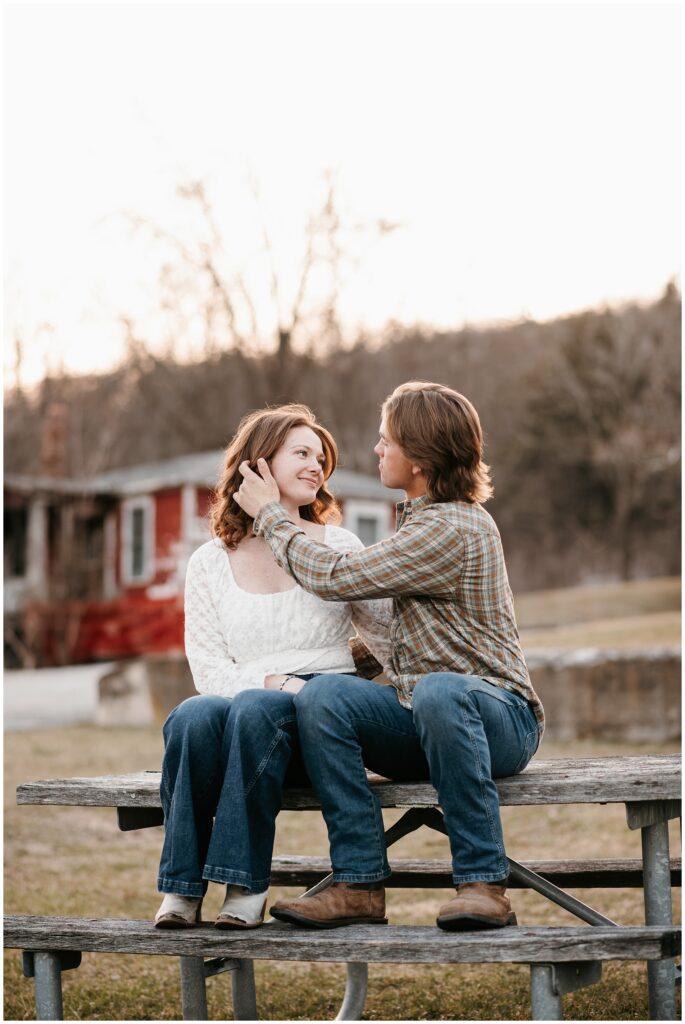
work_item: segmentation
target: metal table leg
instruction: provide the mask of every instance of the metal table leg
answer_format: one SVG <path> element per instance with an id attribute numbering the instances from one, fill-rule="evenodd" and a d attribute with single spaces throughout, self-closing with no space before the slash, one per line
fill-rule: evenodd
<path id="1" fill-rule="evenodd" d="M 37 1020 L 63 1020 L 63 1010 L 61 980 L 61 967 L 58 953 L 46 952 L 34 952 L 34 973 Z"/>
<path id="2" fill-rule="evenodd" d="M 231 976 L 232 982 L 233 1010 L 234 1020 L 253 1021 L 258 1019 L 257 1013 L 254 971 L 254 964 L 252 960 L 237 960 Z"/>
<path id="3" fill-rule="evenodd" d="M 206 977 L 204 960 L 202 957 L 180 956 L 181 994 L 183 1020 L 207 1021 L 208 1017 L 206 989 Z"/>
<path id="4" fill-rule="evenodd" d="M 531 964 L 531 991 L 532 1019 L 545 1021 L 562 1020 L 562 1011 L 561 998 L 554 988 L 554 974 L 552 964 Z"/>
<path id="5" fill-rule="evenodd" d="M 221 957 L 206 960 L 201 957 L 182 956 L 180 958 L 182 1010 L 184 1020 L 208 1020 L 206 989 L 206 978 L 230 971 L 232 975 L 233 1020 L 258 1021 L 253 961 Z"/>
<path id="6" fill-rule="evenodd" d="M 671 884 L 669 862 L 669 842 L 668 821 L 681 816 L 680 800 L 626 802 L 627 823 L 630 829 L 641 829 L 643 864 L 645 914 L 646 924 L 672 925 Z M 647 963 L 650 1019 L 659 1020 L 674 1020 L 676 1015 L 675 1004 L 675 965 L 673 959 Z"/>
<path id="7" fill-rule="evenodd" d="M 336 1020 L 359 1020 L 364 1007 L 368 984 L 368 965 L 364 963 L 347 963 L 347 983 L 344 998 Z M 386 848 L 423 825 L 445 833 L 445 829 L 441 813 L 434 808 L 411 808 L 392 826 L 385 833 Z M 309 896 L 315 895 L 330 886 L 333 880 L 333 875 L 331 872 L 302 895 Z"/>
<path id="8" fill-rule="evenodd" d="M 368 965 L 364 962 L 351 962 L 347 965 L 347 983 L 342 1005 L 335 1019 L 341 1021 L 359 1021 L 364 1007 L 368 984 Z"/>
<path id="9" fill-rule="evenodd" d="M 641 831 L 644 875 L 645 924 L 672 924 L 672 908 L 670 882 L 668 822 L 645 826 Z M 673 960 L 651 961 L 647 963 L 650 1020 L 676 1020 L 675 984 L 675 965 Z"/>
<path id="10" fill-rule="evenodd" d="M 63 971 L 77 968 L 81 962 L 81 953 L 77 951 L 60 950 L 52 951 L 22 951 L 22 966 L 24 977 L 34 978 L 34 985 L 37 1020 L 63 1020 L 63 1009 L 61 975 Z"/>
<path id="11" fill-rule="evenodd" d="M 602 964 L 598 961 L 588 961 L 586 962 L 547 964 L 531 964 L 531 988 L 532 1020 L 563 1020 L 561 997 L 563 994 L 596 984 L 602 978 Z"/>

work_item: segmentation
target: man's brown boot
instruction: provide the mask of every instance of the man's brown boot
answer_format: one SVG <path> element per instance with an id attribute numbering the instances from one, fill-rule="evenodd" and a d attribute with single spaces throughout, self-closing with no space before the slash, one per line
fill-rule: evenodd
<path id="1" fill-rule="evenodd" d="M 270 910 L 270 914 L 279 920 L 303 926 L 324 929 L 359 923 L 370 923 L 387 924 L 385 913 L 385 890 L 382 883 L 357 883 L 335 882 L 319 893 L 290 900 L 279 900 Z"/>
<path id="2" fill-rule="evenodd" d="M 441 907 L 436 922 L 439 927 L 445 930 L 473 930 L 502 927 L 517 924 L 516 916 L 513 912 L 506 891 L 506 885 L 501 883 L 474 882 L 457 885 L 457 896 L 448 903 Z"/>

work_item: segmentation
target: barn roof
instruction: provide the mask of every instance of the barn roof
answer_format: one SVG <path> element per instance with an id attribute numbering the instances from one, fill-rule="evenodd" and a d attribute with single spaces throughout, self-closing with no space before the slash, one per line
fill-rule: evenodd
<path id="1" fill-rule="evenodd" d="M 5 487 L 26 493 L 45 492 L 82 495 L 109 494 L 125 496 L 152 492 L 187 484 L 211 488 L 216 484 L 221 468 L 224 450 L 212 450 L 149 463 L 114 469 L 88 478 L 66 479 L 36 475 L 5 474 Z M 330 480 L 330 490 L 338 497 L 345 499 L 400 501 L 404 496 L 402 491 L 386 489 L 376 477 L 343 469 L 336 469 Z"/>

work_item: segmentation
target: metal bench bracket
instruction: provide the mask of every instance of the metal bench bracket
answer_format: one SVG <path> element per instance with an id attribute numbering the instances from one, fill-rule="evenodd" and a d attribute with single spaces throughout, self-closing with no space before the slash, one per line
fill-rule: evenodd
<path id="1" fill-rule="evenodd" d="M 588 961 L 568 964 L 559 963 L 551 965 L 553 989 L 558 996 L 592 985 L 601 981 L 602 973 L 602 961 Z"/>
<path id="2" fill-rule="evenodd" d="M 677 800 L 655 800 L 657 801 L 629 802 L 625 803 L 628 828 L 633 830 L 679 818 L 681 814 L 681 802 Z"/>
<path id="3" fill-rule="evenodd" d="M 78 951 L 74 951 L 60 950 L 53 953 L 59 964 L 60 971 L 75 969 L 79 967 L 82 961 L 82 954 Z M 29 978 L 35 977 L 35 963 L 34 959 L 37 953 L 33 951 L 22 951 L 22 968 L 24 977 Z"/>
<path id="4" fill-rule="evenodd" d="M 117 807 L 118 828 L 122 831 L 129 831 L 146 828 L 164 825 L 164 818 L 162 809 L 153 807 L 120 807 Z"/>
<path id="5" fill-rule="evenodd" d="M 231 971 L 238 969 L 241 961 L 235 959 L 223 957 L 218 957 L 204 960 L 204 971 L 205 977 L 212 977 L 224 972 Z"/>

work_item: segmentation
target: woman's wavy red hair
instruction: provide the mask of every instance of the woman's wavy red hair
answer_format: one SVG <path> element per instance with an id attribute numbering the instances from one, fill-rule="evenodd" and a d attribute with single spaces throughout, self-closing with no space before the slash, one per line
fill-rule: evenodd
<path id="1" fill-rule="evenodd" d="M 243 480 L 238 468 L 242 462 L 248 461 L 254 470 L 259 457 L 270 461 L 283 444 L 290 430 L 299 426 L 306 426 L 315 432 L 321 441 L 324 457 L 323 469 L 324 481 L 313 502 L 300 508 L 300 515 L 305 520 L 320 524 L 340 522 L 340 512 L 336 501 L 325 485 L 336 466 L 338 456 L 337 447 L 331 434 L 317 422 L 314 413 L 306 405 L 288 404 L 251 412 L 243 417 L 234 436 L 226 450 L 223 470 L 211 501 L 209 514 L 213 534 L 221 538 L 229 549 L 234 549 L 243 538 L 252 533 L 252 518 L 232 499 Z"/>

